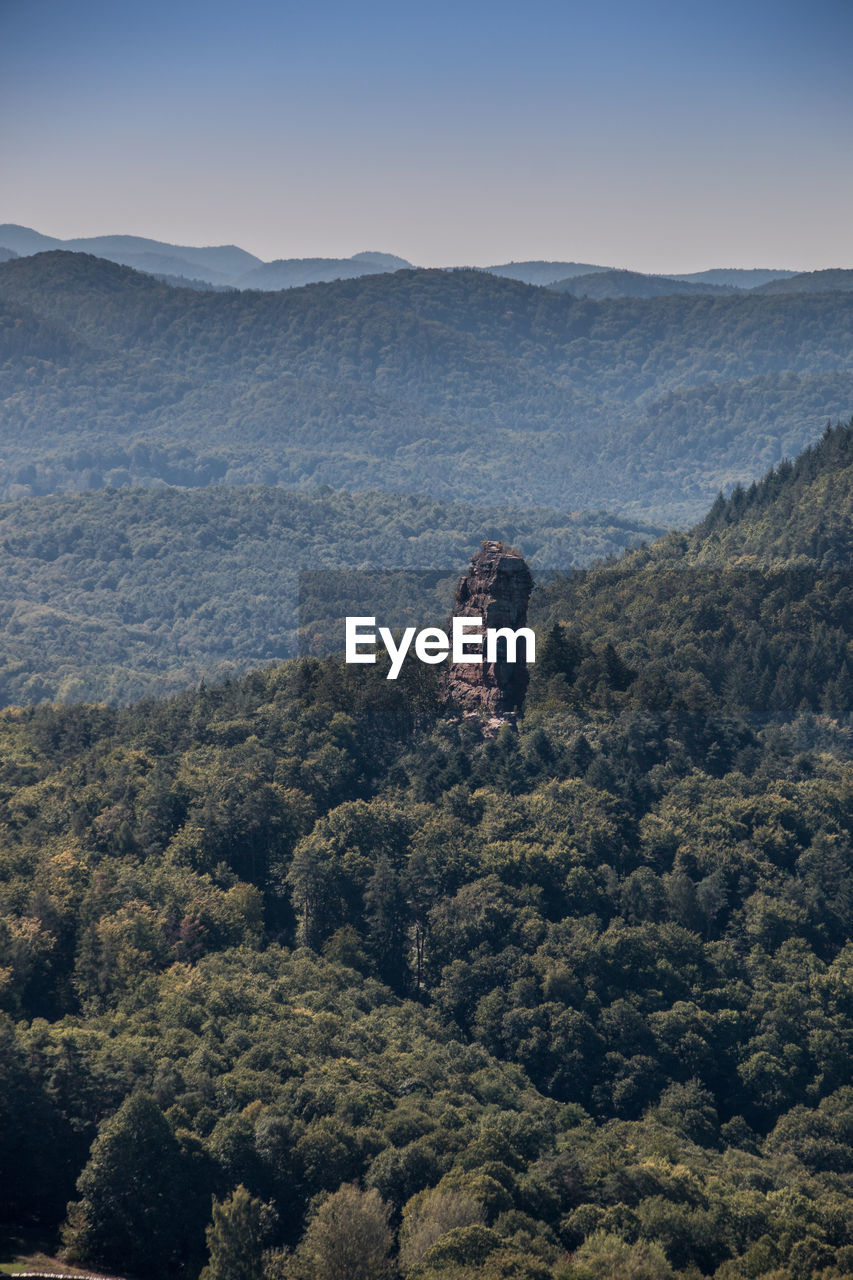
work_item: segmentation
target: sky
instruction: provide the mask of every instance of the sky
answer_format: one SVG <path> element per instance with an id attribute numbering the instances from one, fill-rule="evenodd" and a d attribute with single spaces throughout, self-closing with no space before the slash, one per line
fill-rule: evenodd
<path id="1" fill-rule="evenodd" d="M 419 265 L 483 265 L 537 258 L 581 261 L 650 271 L 683 272 L 717 266 L 816 268 L 852 265 L 853 141 L 853 4 L 848 0 L 679 0 L 517 0 L 307 1 L 223 0 L 0 0 L 0 222 L 19 223 L 61 238 L 124 232 L 184 244 L 236 243 L 263 258 L 348 255 L 365 249 L 396 253 Z"/>

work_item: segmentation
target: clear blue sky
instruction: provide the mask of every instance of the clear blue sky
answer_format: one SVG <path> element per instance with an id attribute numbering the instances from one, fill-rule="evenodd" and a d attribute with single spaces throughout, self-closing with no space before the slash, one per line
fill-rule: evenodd
<path id="1" fill-rule="evenodd" d="M 848 0 L 719 0 L 715 3 L 549 0 L 317 1 L 309 3 L 202 0 L 0 0 L 0 218 L 64 237 L 122 231 L 190 244 L 235 242 L 263 257 L 345 255 L 367 248 L 397 252 L 422 265 L 499 262 L 512 258 L 562 258 L 670 272 L 720 266 L 853 266 L 850 229 L 853 200 L 853 4 Z"/>

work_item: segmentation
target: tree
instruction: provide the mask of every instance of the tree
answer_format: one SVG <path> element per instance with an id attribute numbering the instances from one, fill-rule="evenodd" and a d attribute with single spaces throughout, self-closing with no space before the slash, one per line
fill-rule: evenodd
<path id="1" fill-rule="evenodd" d="M 408 967 L 406 954 L 408 939 L 408 909 L 400 878 L 387 857 L 383 855 L 378 860 L 364 893 L 365 914 L 368 926 L 367 939 L 375 960 L 380 977 L 399 993 L 403 993 L 408 985 Z"/>
<path id="2" fill-rule="evenodd" d="M 385 1280 L 392 1275 L 389 1256 L 393 1240 L 389 1224 L 390 1210 L 375 1189 L 364 1192 L 352 1184 L 345 1184 L 322 1202 L 313 1215 L 297 1252 L 299 1274 L 311 1280 Z"/>
<path id="3" fill-rule="evenodd" d="M 403 1222 L 400 1235 L 400 1267 L 405 1275 L 412 1270 L 435 1243 L 448 1232 L 458 1228 L 485 1224 L 485 1212 L 482 1203 L 465 1192 L 433 1188 L 417 1195 L 407 1204 L 403 1212 Z"/>
<path id="4" fill-rule="evenodd" d="M 615 1276 L 622 1280 L 674 1280 L 674 1273 L 663 1251 L 657 1243 L 638 1242 L 631 1245 L 618 1236 L 597 1231 L 589 1236 L 573 1256 L 572 1263 L 565 1273 L 565 1280 L 612 1280 Z"/>
<path id="5" fill-rule="evenodd" d="M 212 1220 L 206 1231 L 209 1261 L 201 1273 L 200 1280 L 261 1280 L 263 1273 L 263 1243 L 271 1225 L 271 1209 L 252 1196 L 241 1183 L 223 1203 L 213 1199 Z"/>
<path id="6" fill-rule="evenodd" d="M 76 1185 L 82 1199 L 70 1205 L 64 1235 L 69 1259 L 124 1274 L 160 1280 L 162 1276 L 187 1269 L 197 1260 L 193 1256 L 200 1241 L 201 1226 L 195 1222 L 193 1186 L 178 1143 L 162 1113 L 149 1095 L 139 1092 L 128 1097 L 113 1116 L 103 1124 L 92 1146 L 89 1160 Z"/>

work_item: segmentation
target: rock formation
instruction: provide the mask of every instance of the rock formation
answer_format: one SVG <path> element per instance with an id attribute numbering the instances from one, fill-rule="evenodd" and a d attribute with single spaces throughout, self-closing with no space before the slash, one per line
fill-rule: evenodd
<path id="1" fill-rule="evenodd" d="M 521 554 L 497 541 L 486 541 L 472 559 L 468 573 L 459 582 L 452 617 L 482 617 L 483 629 L 508 627 L 514 630 L 526 625 L 528 601 L 532 586 L 531 574 Z M 520 708 L 528 683 L 528 672 L 522 641 L 518 651 L 519 662 L 506 662 L 505 648 L 499 648 L 496 662 L 480 664 L 452 664 L 447 679 L 447 691 L 450 697 L 466 711 L 483 711 L 494 716 L 504 716 Z"/>

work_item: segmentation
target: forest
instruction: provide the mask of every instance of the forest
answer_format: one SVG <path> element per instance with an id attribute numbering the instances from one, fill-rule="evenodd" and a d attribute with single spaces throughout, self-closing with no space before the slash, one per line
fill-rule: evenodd
<path id="1" fill-rule="evenodd" d="M 851 590 L 853 425 L 830 428 L 807 452 L 715 502 L 700 525 L 539 585 L 530 612 L 542 641 L 522 716 L 493 733 L 445 703 L 436 669 L 409 663 L 394 684 L 376 670 L 308 656 L 135 705 L 15 706 L 0 713 L 0 1174 L 10 1253 L 63 1252 L 70 1264 L 144 1280 L 675 1280 L 845 1280 L 853 1274 L 853 946 L 849 937 L 853 889 L 853 663 Z"/>
<path id="2" fill-rule="evenodd" d="M 183 490 L 174 487 L 109 489 L 0 504 L 0 620 L 4 641 L 0 657 L 0 705 L 73 700 L 124 702 L 146 695 L 174 693 L 203 678 L 213 679 L 296 654 L 300 646 L 298 610 L 300 571 L 344 573 L 348 589 L 352 570 L 443 569 L 450 581 L 482 537 L 502 536 L 523 541 L 533 567 L 572 569 L 652 537 L 661 530 L 604 514 L 477 506 L 410 495 L 223 485 Z M 346 606 L 332 613 L 314 610 L 313 620 L 346 615 Z M 400 582 L 408 600 L 420 589 Z M 441 611 L 447 608 L 447 590 L 435 603 Z"/>
<path id="3" fill-rule="evenodd" d="M 579 298 L 477 270 L 405 270 L 275 292 L 182 289 L 88 254 L 51 251 L 0 263 L 0 408 L 7 426 L 0 469 L 0 498 L 160 483 L 190 487 L 224 483 L 417 492 L 451 501 L 500 505 L 506 501 L 561 510 L 609 509 L 635 521 L 671 525 L 700 519 L 720 489 L 748 481 L 813 442 L 828 419 L 846 419 L 853 410 L 853 291 L 762 292 L 605 299 Z"/>

